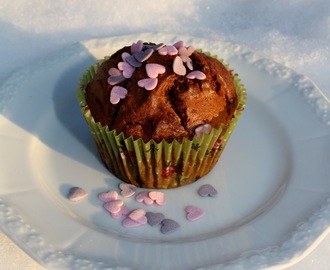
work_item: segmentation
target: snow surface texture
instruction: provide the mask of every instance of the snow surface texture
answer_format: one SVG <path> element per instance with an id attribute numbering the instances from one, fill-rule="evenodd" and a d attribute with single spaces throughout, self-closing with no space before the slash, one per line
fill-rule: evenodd
<path id="1" fill-rule="evenodd" d="M 145 32 L 156 31 L 197 36 L 205 38 L 225 40 L 244 45 L 257 52 L 260 56 L 272 59 L 310 77 L 330 99 L 330 0 L 281 0 L 273 1 L 251 0 L 235 0 L 227 1 L 210 0 L 152 1 L 148 0 L 130 1 L 117 0 L 103 1 L 97 1 L 59 0 L 55 1 L 39 0 L 0 0 L 0 80 L 4 80 L 19 68 L 31 64 L 52 52 L 74 42 L 85 39 Z M 329 249 L 330 243 L 329 236 L 317 250 L 292 269 L 330 269 Z M 0 255 L 0 262 L 11 260 L 8 255 L 12 253 L 11 248 L 1 248 L 6 251 L 7 255 Z M 5 269 L 25 269 L 14 261 Z M 0 233 L 0 244 L 7 243 L 6 238 L 2 238 Z M 33 268 L 28 264 L 28 270 Z"/>
<path id="2" fill-rule="evenodd" d="M 214 0 L 156 1 L 142 0 L 138 1 L 123 1 L 119 0 L 105 1 L 52 1 L 33 0 L 29 1 L 15 0 L 1 0 L 0 5 L 0 36 L 1 44 L 0 57 L 2 64 L 0 68 L 0 79 L 4 79 L 18 67 L 34 62 L 36 59 L 75 41 L 103 36 L 108 36 L 154 31 L 192 35 L 214 39 L 228 40 L 235 43 L 244 44 L 264 56 L 272 59 L 308 76 L 330 95 L 329 85 L 330 57 L 330 0 L 289 0 L 267 1 L 258 0 L 248 1 L 241 0 L 223 1 Z"/>

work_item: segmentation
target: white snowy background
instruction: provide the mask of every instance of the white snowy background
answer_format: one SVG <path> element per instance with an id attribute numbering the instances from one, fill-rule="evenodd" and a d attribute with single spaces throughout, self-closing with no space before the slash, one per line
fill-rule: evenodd
<path id="1" fill-rule="evenodd" d="M 196 36 L 205 38 L 225 40 L 244 45 L 261 56 L 269 58 L 289 67 L 300 73 L 304 74 L 314 81 L 325 94 L 330 99 L 330 0 L 278 0 L 274 1 L 258 0 L 180 0 L 155 1 L 149 0 L 130 1 L 120 0 L 98 1 L 58 0 L 54 1 L 46 0 L 0 0 L 0 83 L 21 67 L 27 66 L 55 51 L 59 50 L 65 46 L 84 39 L 155 31 Z M 0 232 L 0 269 L 12 270 L 17 269 L 43 269 L 18 248 Z M 296 270 L 310 269 L 319 270 L 330 269 L 330 236 L 323 241 L 319 247 L 300 263 L 289 269 Z"/>

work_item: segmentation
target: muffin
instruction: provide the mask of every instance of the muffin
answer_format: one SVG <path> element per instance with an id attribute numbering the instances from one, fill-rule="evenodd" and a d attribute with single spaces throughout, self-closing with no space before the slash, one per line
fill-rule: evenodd
<path id="1" fill-rule="evenodd" d="M 186 46 L 182 40 L 172 45 L 149 43 L 138 41 L 130 46 L 124 47 L 109 57 L 106 57 L 90 67 L 82 77 L 78 89 L 78 98 L 82 112 L 89 126 L 101 158 L 108 169 L 121 180 L 145 188 L 172 188 L 182 186 L 193 182 L 205 175 L 213 168 L 220 156 L 237 121 L 245 107 L 246 92 L 237 75 L 215 56 Z"/>

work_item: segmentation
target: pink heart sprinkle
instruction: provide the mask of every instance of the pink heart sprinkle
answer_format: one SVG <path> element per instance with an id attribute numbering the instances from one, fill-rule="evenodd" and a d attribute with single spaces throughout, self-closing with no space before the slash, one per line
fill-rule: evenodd
<path id="1" fill-rule="evenodd" d="M 107 202 L 111 201 L 116 200 L 118 199 L 118 195 L 117 191 L 113 190 L 111 190 L 107 192 L 103 192 L 98 194 L 98 198 L 103 202 Z"/>
<path id="2" fill-rule="evenodd" d="M 126 183 L 121 183 L 119 186 L 119 187 L 121 191 L 121 195 L 126 198 L 133 196 L 135 193 L 137 188 L 134 185 Z"/>
<path id="3" fill-rule="evenodd" d="M 130 211 L 124 204 L 120 209 L 120 211 L 116 213 L 110 213 L 112 218 L 117 219 L 121 218 L 123 216 L 127 216 L 130 212 Z"/>
<path id="4" fill-rule="evenodd" d="M 190 206 L 185 207 L 186 217 L 189 221 L 194 221 L 200 218 L 204 215 L 204 211 L 200 208 L 195 206 L 190 205 Z"/>
<path id="5" fill-rule="evenodd" d="M 131 219 L 127 217 L 128 218 L 125 218 L 122 222 L 122 226 L 126 228 L 132 228 L 139 227 L 143 225 L 145 225 L 138 222 L 134 221 Z"/>
<path id="6" fill-rule="evenodd" d="M 166 202 L 165 198 L 165 194 L 161 192 L 156 191 L 152 191 L 148 193 L 149 198 L 151 198 L 156 204 L 160 205 L 164 205 Z"/>
<path id="7" fill-rule="evenodd" d="M 131 53 L 132 55 L 142 50 L 143 46 L 143 41 L 140 40 L 138 41 L 137 42 L 132 44 L 131 47 Z"/>
<path id="8" fill-rule="evenodd" d="M 110 95 L 110 101 L 112 104 L 116 104 L 119 103 L 120 99 L 124 99 L 126 96 L 128 92 L 126 88 L 119 86 L 113 86 Z"/>
<path id="9" fill-rule="evenodd" d="M 178 54 L 178 52 L 177 48 L 171 45 L 170 46 L 166 46 L 158 50 L 158 53 L 161 55 L 174 55 Z"/>
<path id="10" fill-rule="evenodd" d="M 140 192 L 140 193 L 136 195 L 135 200 L 138 202 L 142 203 L 142 202 L 147 205 L 152 205 L 154 202 L 154 200 L 149 197 L 148 194 L 150 192 L 146 191 L 144 191 Z"/>
<path id="11" fill-rule="evenodd" d="M 147 219 L 145 210 L 141 208 L 139 208 L 137 209 L 132 211 L 128 216 L 128 218 L 129 218 L 134 221 L 139 223 L 140 224 L 145 224 L 147 223 Z"/>
<path id="12" fill-rule="evenodd" d="M 193 70 L 193 62 L 190 57 L 182 55 L 180 57 L 182 60 L 190 70 Z"/>
<path id="13" fill-rule="evenodd" d="M 181 47 L 178 52 L 179 52 L 179 55 L 182 56 L 186 56 L 188 57 L 192 55 L 195 50 L 196 49 L 192 46 L 187 47 L 189 48 L 183 47 Z"/>
<path id="14" fill-rule="evenodd" d="M 135 59 L 139 62 L 143 62 L 150 58 L 154 51 L 154 50 L 149 48 L 144 51 L 140 51 L 134 54 Z"/>
<path id="15" fill-rule="evenodd" d="M 118 69 L 113 67 L 109 69 L 108 74 L 111 76 L 118 76 L 122 75 L 122 72 Z"/>
<path id="16" fill-rule="evenodd" d="M 175 47 L 179 50 L 182 46 L 183 48 L 185 44 L 184 41 L 181 40 L 172 45 Z"/>
<path id="17" fill-rule="evenodd" d="M 201 137 L 204 133 L 208 133 L 210 132 L 212 128 L 210 124 L 201 124 L 203 125 L 199 125 L 197 128 L 196 126 L 195 133 L 198 137 Z"/>
<path id="18" fill-rule="evenodd" d="M 124 73 L 122 73 L 125 78 L 131 78 L 135 70 L 135 67 L 131 66 L 129 63 L 125 62 L 119 62 L 118 65 L 118 69 L 122 71 Z"/>
<path id="19" fill-rule="evenodd" d="M 186 68 L 184 67 L 182 59 L 178 56 L 176 57 L 175 58 L 173 62 L 173 71 L 178 75 L 180 75 L 184 76 L 186 73 Z"/>
<path id="20" fill-rule="evenodd" d="M 199 71 L 193 71 L 191 72 L 185 76 L 189 79 L 194 79 L 203 80 L 207 77 L 206 76 L 203 72 Z"/>
<path id="21" fill-rule="evenodd" d="M 150 63 L 151 64 L 146 64 L 146 69 L 147 75 L 151 78 L 157 78 L 159 74 L 161 74 L 165 73 L 166 69 L 165 66 L 164 66 L 160 64 Z"/>
<path id="22" fill-rule="evenodd" d="M 147 79 L 142 79 L 138 81 L 138 86 L 139 86 L 146 89 L 147 90 L 152 90 L 156 87 L 158 83 L 158 79 L 156 78 L 145 78 Z"/>
<path id="23" fill-rule="evenodd" d="M 104 203 L 103 207 L 109 212 L 114 214 L 118 213 L 121 209 L 121 208 L 123 205 L 123 201 L 121 200 L 116 200 L 112 201 Z"/>

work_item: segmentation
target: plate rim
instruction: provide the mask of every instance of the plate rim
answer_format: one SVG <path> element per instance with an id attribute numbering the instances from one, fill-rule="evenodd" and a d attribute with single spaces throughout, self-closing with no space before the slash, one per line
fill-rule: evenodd
<path id="1" fill-rule="evenodd" d="M 293 243 L 298 236 L 305 235 L 304 239 L 300 244 L 307 245 L 300 257 L 293 260 L 282 261 L 281 265 L 287 267 L 296 263 L 312 251 L 330 232 L 330 196 L 322 204 L 321 208 L 313 213 L 306 221 L 300 224 L 296 230 L 292 232 L 292 236 L 277 247 L 266 250 L 254 255 L 238 257 L 224 264 L 219 264 L 210 266 L 206 269 L 230 269 L 230 267 L 241 265 L 247 265 L 252 262 L 254 267 L 258 266 L 266 258 L 274 258 L 279 256 L 275 255 L 281 253 L 281 249 L 285 248 L 287 253 L 289 249 L 294 254 L 298 254 L 292 250 L 296 244 Z M 11 239 L 33 258 L 41 264 L 45 265 L 45 258 L 36 255 L 36 253 L 31 253 L 30 248 L 25 245 L 23 240 L 26 236 L 33 235 L 35 236 L 36 243 L 44 242 L 41 235 L 36 234 L 33 228 L 26 224 L 20 213 L 13 208 L 0 198 L 0 227 L 10 239 Z M 321 100 L 328 102 L 321 90 L 309 79 L 305 75 L 297 74 L 300 76 L 297 79 L 306 83 L 307 79 L 306 90 L 303 90 L 303 95 L 310 100 L 312 91 L 316 91 L 320 95 L 312 96 L 313 100 L 309 103 L 316 113 L 325 124 L 328 125 L 328 116 L 324 116 L 324 110 L 320 101 Z M 134 37 L 141 36 L 141 34 L 128 35 L 108 37 L 97 39 L 91 39 L 72 44 L 54 53 L 51 57 L 57 57 L 59 53 L 69 47 L 74 48 L 75 44 L 83 44 L 87 42 L 92 42 L 96 40 L 127 37 L 130 36 Z M 12 74 L 0 87 L 0 89 L 4 89 L 3 85 L 13 80 L 18 76 L 22 76 L 22 72 L 28 73 L 30 65 Z M 17 236 L 13 236 L 9 227 L 13 222 L 21 229 L 22 233 L 18 233 Z M 45 249 L 52 254 L 56 254 L 61 257 L 68 258 L 61 250 L 52 250 L 51 246 Z M 68 265 L 72 266 L 72 260 L 82 261 L 85 265 L 86 260 L 81 258 L 75 258 L 69 256 Z M 306 237 L 306 230 L 310 230 L 315 233 Z M 265 269 L 270 269 L 276 265 L 264 265 Z M 264 61 L 270 61 L 270 64 L 275 62 L 268 59 L 261 59 Z M 101 267 L 105 266 L 98 262 L 93 262 Z M 154 33 L 146 33 L 142 35 L 154 35 Z M 8 96 L 3 103 L 5 104 L 10 97 Z M 46 56 L 42 61 L 48 59 Z M 7 223 L 9 219 L 12 223 Z M 190 38 L 201 39 L 197 37 Z M 1 111 L 1 102 L 0 104 L 0 113 Z M 77 264 L 78 269 L 81 267 Z M 159 34 L 164 36 L 164 33 Z M 255 53 L 251 52 L 252 56 Z M 39 247 L 34 247 L 39 250 Z M 235 46 L 234 44 L 229 46 Z M 316 233 L 317 237 L 315 238 Z M 277 63 L 279 65 L 284 66 Z"/>

